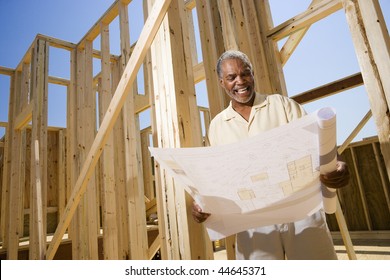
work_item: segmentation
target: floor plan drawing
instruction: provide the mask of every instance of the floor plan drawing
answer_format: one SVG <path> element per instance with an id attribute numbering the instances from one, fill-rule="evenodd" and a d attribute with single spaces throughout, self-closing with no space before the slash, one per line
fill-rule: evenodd
<path id="1" fill-rule="evenodd" d="M 180 181 L 185 188 L 201 206 L 204 211 L 212 214 L 206 223 L 211 240 L 251 227 L 282 222 L 293 221 L 304 217 L 324 206 L 319 178 L 322 163 L 327 164 L 329 169 L 335 168 L 335 134 L 336 124 L 334 111 L 329 107 L 303 117 L 298 120 L 236 143 L 212 147 L 172 149 L 150 148 L 151 153 L 164 170 L 176 180 Z M 320 130 L 326 120 L 325 132 Z"/>

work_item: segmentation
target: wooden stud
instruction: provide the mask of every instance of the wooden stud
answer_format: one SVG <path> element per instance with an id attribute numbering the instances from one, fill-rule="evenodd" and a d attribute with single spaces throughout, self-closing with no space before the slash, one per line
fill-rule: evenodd
<path id="1" fill-rule="evenodd" d="M 180 1 L 173 1 L 170 6 L 167 17 L 164 22 L 152 48 L 152 55 L 155 92 L 156 120 L 158 120 L 156 127 L 158 135 L 158 146 L 163 147 L 179 147 L 202 146 L 199 113 L 193 96 L 194 88 L 191 77 L 192 63 L 191 55 L 187 52 L 190 48 L 185 46 L 190 43 L 185 38 L 189 37 L 184 33 L 186 29 L 185 8 Z M 172 240 L 174 244 L 178 244 L 178 248 L 168 244 L 167 249 L 168 259 L 207 259 L 211 257 L 209 252 L 207 240 L 200 241 L 199 237 L 205 238 L 202 228 L 195 224 L 191 216 L 186 213 L 192 204 L 192 200 L 182 187 L 177 186 L 178 182 L 172 182 L 172 178 L 161 171 L 161 186 L 157 187 L 158 196 L 158 204 L 166 207 L 159 208 L 159 222 L 162 215 L 167 215 L 166 224 L 160 226 L 160 234 L 166 234 L 167 240 Z M 198 241 L 192 238 L 197 235 Z M 164 196 L 168 197 L 165 204 Z M 182 231 L 187 227 L 189 231 Z M 180 57 L 185 57 L 184 62 Z"/>
<path id="2" fill-rule="evenodd" d="M 101 160 L 102 164 L 102 173 L 103 177 L 102 186 L 102 207 L 103 229 L 103 249 L 104 259 L 118 259 L 118 234 L 116 206 L 115 179 L 115 172 L 114 168 L 115 164 L 114 159 L 114 140 L 113 135 L 110 135 L 105 145 Z M 101 29 L 101 50 L 102 54 L 101 67 L 101 85 L 99 95 L 100 104 L 99 111 L 103 116 L 107 109 L 112 98 L 111 89 L 111 71 L 110 60 L 109 31 L 109 26 L 105 24 L 102 24 Z"/>
<path id="3" fill-rule="evenodd" d="M 46 243 L 46 231 L 40 233 L 39 225 L 42 221 L 43 228 L 46 228 L 47 185 L 47 135 L 48 89 L 48 57 L 49 47 L 48 43 L 43 40 L 37 40 L 33 49 L 32 64 L 31 95 L 33 99 L 32 133 L 31 142 L 31 181 L 30 204 L 31 213 L 30 214 L 30 236 L 29 259 L 39 259 L 46 253 L 46 245 L 43 250 L 41 246 L 42 238 Z M 38 151 L 34 148 L 37 141 L 39 145 L 39 155 L 34 154 Z M 35 159 L 39 156 L 39 166 L 35 164 Z M 38 181 L 42 187 L 37 186 Z M 38 173 L 36 167 L 40 169 Z M 41 209 L 36 208 L 42 206 Z M 39 195 L 38 191 L 42 192 Z"/>
<path id="4" fill-rule="evenodd" d="M 365 86 L 367 91 L 374 120 L 376 125 L 382 153 L 383 155 L 388 176 L 390 177 L 390 119 L 388 114 L 390 105 L 390 85 L 388 79 L 390 72 L 390 42 L 385 22 L 379 5 L 378 0 L 367 1 L 353 0 L 341 0 L 343 5 L 352 37 Z"/>
<path id="5" fill-rule="evenodd" d="M 11 77 L 10 86 L 9 110 L 8 115 L 8 122 L 5 126 L 4 153 L 3 166 L 3 170 L 1 204 L 1 216 L 0 237 L 3 242 L 3 248 L 8 248 L 9 230 L 8 232 L 9 224 L 9 218 L 8 218 L 10 214 L 9 210 L 10 204 L 10 188 L 11 182 L 12 160 L 12 142 L 14 130 L 13 128 L 14 124 L 14 118 L 13 120 L 14 110 L 14 98 L 12 98 L 12 93 L 15 89 L 16 79 L 16 75 L 14 70 Z"/>
<path id="6" fill-rule="evenodd" d="M 287 96 L 287 90 L 283 72 L 282 66 L 278 52 L 278 48 L 276 40 L 271 40 L 269 37 L 265 36 L 266 33 L 273 25 L 271 12 L 269 4 L 269 1 L 254 1 L 257 13 L 258 21 L 260 24 L 260 32 L 262 43 L 264 48 L 265 56 L 268 66 L 268 73 L 271 87 L 270 92 L 273 93 L 278 93 Z"/>
<path id="7" fill-rule="evenodd" d="M 115 177 L 116 193 L 117 213 L 118 241 L 119 259 L 130 259 L 130 255 L 129 240 L 130 238 L 127 226 L 128 221 L 127 214 L 127 197 L 125 189 L 125 177 L 124 138 L 123 140 L 124 130 L 122 116 L 124 114 L 120 114 L 117 121 L 114 126 L 113 131 L 115 142 L 115 154 L 114 154 L 116 166 L 115 167 Z M 121 63 L 119 60 L 111 65 L 112 81 L 112 85 L 111 92 L 114 92 L 119 82 L 120 78 L 121 69 L 120 65 Z"/>
<path id="8" fill-rule="evenodd" d="M 139 125 L 138 117 L 135 112 L 135 101 L 137 94 L 137 85 L 135 79 L 130 93 L 127 97 L 122 109 L 123 131 L 125 163 L 125 177 L 127 201 L 127 216 L 129 235 L 130 255 L 131 259 L 146 259 L 148 247 L 145 212 L 143 178 L 142 171 L 142 160 L 140 144 Z M 130 38 L 127 7 L 123 5 L 119 5 L 119 14 L 121 35 L 121 46 L 122 54 L 121 56 L 123 65 L 127 64 L 130 53 Z"/>
<path id="9" fill-rule="evenodd" d="M 262 38 L 261 33 L 265 31 L 260 28 L 266 29 L 268 25 L 270 14 L 265 3 L 257 10 L 254 1 L 250 0 L 251 1 L 243 1 L 243 10 L 246 33 L 246 38 L 249 49 L 247 54 L 252 62 L 256 84 L 255 84 L 257 91 L 263 93 L 285 93 L 281 89 L 281 85 L 273 86 L 272 83 L 272 73 L 276 63 L 268 60 L 273 58 L 272 52 L 275 51 L 272 49 L 267 52 L 269 41 L 266 37 Z"/>
<path id="10" fill-rule="evenodd" d="M 47 211 L 43 211 L 42 187 L 42 178 L 40 173 L 41 166 L 39 157 L 40 153 L 39 141 L 35 139 L 33 149 L 34 149 L 34 153 L 35 158 L 33 159 L 34 163 L 34 167 L 35 173 L 34 175 L 35 181 L 32 185 L 36 188 L 33 191 L 36 196 L 36 198 L 30 202 L 35 204 L 33 209 L 36 209 L 36 214 L 34 213 L 37 224 L 36 223 L 37 233 L 37 248 L 38 246 L 37 258 L 42 261 L 45 257 L 46 249 L 46 236 L 44 224 L 43 213 Z"/>
<path id="11" fill-rule="evenodd" d="M 236 35 L 237 33 L 236 26 L 234 23 L 233 15 L 232 14 L 232 10 L 228 1 L 222 0 L 217 0 L 218 8 L 221 19 L 221 27 L 223 31 L 223 37 L 224 43 L 226 50 L 235 50 L 239 49 L 239 48 Z"/>
<path id="12" fill-rule="evenodd" d="M 217 20 L 218 12 L 218 8 L 215 1 L 196 0 L 197 11 L 201 41 L 202 54 L 203 60 L 203 72 L 204 70 L 208 96 L 208 100 L 211 116 L 213 117 L 228 105 L 228 99 L 223 89 L 219 85 L 219 81 L 216 69 L 216 64 L 217 60 L 224 50 L 222 36 L 222 32 L 221 28 L 218 28 L 219 24 Z"/>
<path id="13" fill-rule="evenodd" d="M 22 134 L 20 130 L 14 130 L 12 140 L 12 149 L 11 154 L 12 158 L 11 167 L 10 187 L 9 192 L 9 206 L 10 208 L 8 217 L 8 238 L 7 242 L 8 246 L 8 251 L 7 258 L 13 260 L 18 259 L 18 255 L 19 239 L 24 235 L 20 230 L 20 226 L 22 214 L 23 201 L 21 197 L 22 193 L 22 186 L 23 182 L 21 182 L 21 158 Z M 14 108 L 13 112 L 17 111 L 18 104 L 16 98 L 20 93 L 21 73 L 17 72 L 16 75 L 16 82 L 15 93 L 10 97 L 14 100 L 13 104 Z"/>
<path id="14" fill-rule="evenodd" d="M 150 152 L 149 153 L 148 147 L 153 145 L 151 144 L 149 139 L 151 135 L 151 127 L 144 129 L 141 132 L 140 137 L 141 141 L 142 159 L 143 159 L 142 164 L 144 187 L 144 193 L 146 197 L 150 200 L 156 199 L 155 198 L 155 194 L 153 176 L 152 164 Z"/>
<path id="15" fill-rule="evenodd" d="M 84 85 L 85 88 L 84 95 L 81 100 L 83 100 L 82 120 L 84 133 L 83 146 L 81 157 L 81 162 L 83 163 L 88 151 L 92 144 L 96 134 L 96 94 L 93 89 L 92 48 L 92 41 L 87 40 L 85 43 L 85 71 L 84 76 L 85 80 Z M 98 241 L 99 223 L 98 210 L 99 208 L 97 198 L 97 185 L 95 181 L 95 173 L 92 173 L 84 198 L 86 208 L 84 213 L 85 223 L 87 231 L 82 232 L 83 239 L 87 240 L 88 248 L 86 248 L 88 254 L 83 257 L 90 259 L 98 259 Z"/>
<path id="16" fill-rule="evenodd" d="M 71 195 L 72 189 L 76 182 L 77 176 L 79 172 L 79 156 L 77 152 L 78 135 L 77 130 L 77 68 L 76 70 L 77 62 L 77 50 L 73 49 L 70 54 L 70 84 L 67 88 L 67 116 L 66 123 L 67 127 L 66 132 L 66 158 L 67 162 L 66 167 L 66 186 L 66 193 L 67 201 L 68 203 Z M 72 258 L 77 260 L 78 254 L 77 246 L 78 242 L 78 237 L 76 229 L 79 228 L 78 223 L 78 215 L 76 215 L 68 229 L 68 236 L 72 241 Z M 63 218 L 65 209 L 64 209 L 61 216 Z"/>
<path id="17" fill-rule="evenodd" d="M 58 130 L 58 139 L 57 152 L 58 162 L 57 171 L 58 175 L 57 179 L 58 193 L 58 206 L 57 219 L 60 220 L 63 214 L 63 213 L 66 203 L 67 198 L 66 185 L 66 140 L 65 133 L 63 129 Z"/>
<path id="18" fill-rule="evenodd" d="M 364 192 L 364 190 L 360 176 L 360 175 L 357 171 L 357 183 L 360 194 L 361 199 L 362 201 L 362 205 L 364 210 L 364 214 L 369 231 L 370 230 L 372 230 L 372 223 L 369 215 L 369 211 L 368 211 L 366 198 Z M 355 170 L 358 170 L 356 159 L 356 157 L 353 146 L 352 148 L 351 146 L 351 153 L 354 165 Z"/>

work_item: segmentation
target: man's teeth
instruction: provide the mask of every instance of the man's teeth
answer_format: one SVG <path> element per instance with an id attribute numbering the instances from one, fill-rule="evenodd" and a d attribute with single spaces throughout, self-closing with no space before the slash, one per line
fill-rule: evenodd
<path id="1" fill-rule="evenodd" d="M 248 88 L 245 88 L 237 90 L 238 93 L 244 93 L 247 89 Z"/>

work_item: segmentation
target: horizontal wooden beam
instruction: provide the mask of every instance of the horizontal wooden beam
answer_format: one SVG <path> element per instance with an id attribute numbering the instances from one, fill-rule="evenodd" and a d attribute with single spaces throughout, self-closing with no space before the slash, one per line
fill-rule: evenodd
<path id="1" fill-rule="evenodd" d="M 324 0 L 312 6 L 304 12 L 294 17 L 271 29 L 267 33 L 267 37 L 272 39 L 278 41 L 282 39 L 303 28 L 308 27 L 314 23 L 343 8 L 340 0 Z"/>
<path id="2" fill-rule="evenodd" d="M 0 73 L 1 75 L 5 75 L 12 76 L 13 75 L 15 71 L 14 69 L 0 66 Z"/>
<path id="3" fill-rule="evenodd" d="M 69 86 L 70 82 L 70 80 L 62 78 L 51 76 L 48 77 L 48 82 L 52 84 L 55 84 L 65 86 Z"/>
<path id="4" fill-rule="evenodd" d="M 49 43 L 49 46 L 67 50 L 68 51 L 70 51 L 76 48 L 77 45 L 73 43 L 59 39 L 45 35 L 41 34 L 36 35 L 36 39 L 41 39 Z"/>
<path id="5" fill-rule="evenodd" d="M 54 213 L 58 212 L 58 207 L 47 207 L 46 210 L 47 214 Z M 31 211 L 31 209 L 30 208 L 26 208 L 23 210 L 23 214 L 26 215 L 30 215 Z"/>
<path id="6" fill-rule="evenodd" d="M 293 99 L 298 103 L 303 104 L 316 100 L 321 99 L 321 98 L 335 94 L 339 92 L 345 91 L 364 84 L 361 73 L 357 73 L 355 74 L 336 81 L 310 90 L 296 95 L 291 97 Z"/>

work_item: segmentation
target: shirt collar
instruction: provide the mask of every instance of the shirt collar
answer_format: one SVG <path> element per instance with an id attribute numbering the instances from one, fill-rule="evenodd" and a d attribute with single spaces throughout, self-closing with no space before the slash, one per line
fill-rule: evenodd
<path id="1" fill-rule="evenodd" d="M 252 108 L 252 110 L 257 110 L 263 107 L 268 105 L 269 103 L 267 96 L 268 95 L 262 94 L 260 94 L 256 92 L 255 95 L 255 99 Z M 224 112 L 224 114 L 223 116 L 225 121 L 227 121 L 231 119 L 239 116 L 239 114 L 233 109 L 232 104 L 232 100 L 231 102 L 230 100 L 229 105 Z"/>

